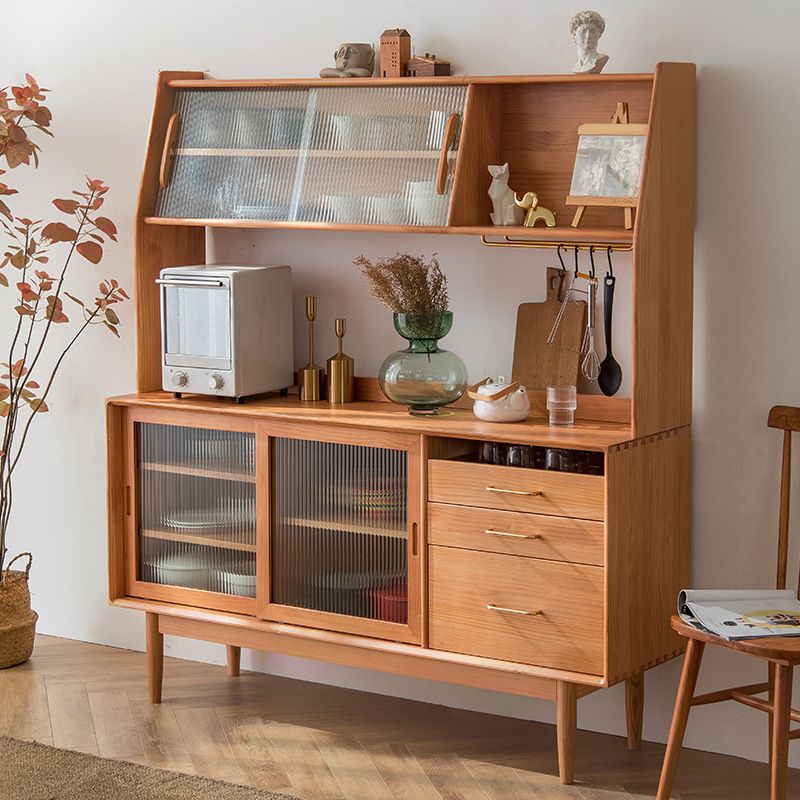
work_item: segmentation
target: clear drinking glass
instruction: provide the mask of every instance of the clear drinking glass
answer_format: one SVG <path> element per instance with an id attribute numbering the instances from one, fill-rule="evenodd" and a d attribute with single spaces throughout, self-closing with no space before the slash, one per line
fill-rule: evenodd
<path id="1" fill-rule="evenodd" d="M 562 386 L 558 387 L 547 387 L 547 406 L 549 413 L 549 424 L 552 426 L 571 426 L 574 422 L 574 416 L 577 405 L 577 392 L 575 386 Z"/>

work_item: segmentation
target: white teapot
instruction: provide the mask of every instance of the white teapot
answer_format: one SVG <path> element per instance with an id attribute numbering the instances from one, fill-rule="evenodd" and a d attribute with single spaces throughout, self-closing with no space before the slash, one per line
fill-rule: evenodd
<path id="1" fill-rule="evenodd" d="M 522 386 L 516 381 L 507 384 L 501 376 L 496 382 L 488 377 L 468 389 L 468 396 L 474 400 L 473 413 L 479 419 L 490 422 L 513 422 L 526 420 L 529 415 L 531 408 L 531 404 L 526 387 Z"/>

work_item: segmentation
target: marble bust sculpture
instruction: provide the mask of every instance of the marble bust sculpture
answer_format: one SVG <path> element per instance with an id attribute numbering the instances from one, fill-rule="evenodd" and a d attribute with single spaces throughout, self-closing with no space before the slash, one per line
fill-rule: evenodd
<path id="1" fill-rule="evenodd" d="M 605 22 L 602 16 L 595 11 L 586 10 L 576 13 L 571 19 L 569 25 L 570 33 L 577 46 L 578 60 L 571 70 L 575 73 L 600 73 L 608 60 L 609 56 L 598 52 L 597 48 L 600 39 L 605 29 Z"/>
<path id="2" fill-rule="evenodd" d="M 374 69 L 374 49 L 370 43 L 345 43 L 340 45 L 334 54 L 335 62 L 335 68 L 325 68 L 320 71 L 320 77 L 324 78 L 339 77 L 371 77 Z"/>

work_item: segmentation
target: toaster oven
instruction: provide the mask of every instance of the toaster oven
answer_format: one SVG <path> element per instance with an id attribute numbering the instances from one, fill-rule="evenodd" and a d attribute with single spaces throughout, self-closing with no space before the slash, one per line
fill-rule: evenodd
<path id="1" fill-rule="evenodd" d="M 233 397 L 239 400 L 246 396 L 285 389 L 293 384 L 292 305 L 291 270 L 289 266 L 243 266 L 202 265 L 164 268 L 156 281 L 160 289 L 162 360 L 162 387 L 179 397 L 185 392 Z"/>

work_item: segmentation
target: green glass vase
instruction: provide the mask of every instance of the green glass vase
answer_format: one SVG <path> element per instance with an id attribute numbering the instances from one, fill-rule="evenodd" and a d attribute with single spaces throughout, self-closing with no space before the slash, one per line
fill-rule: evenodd
<path id="1" fill-rule="evenodd" d="M 409 341 L 408 347 L 393 353 L 386 358 L 380 368 L 378 377 L 381 389 L 390 401 L 409 407 L 409 413 L 416 415 L 434 415 L 441 407 L 457 401 L 466 390 L 468 379 L 467 370 L 462 360 L 454 353 L 439 348 L 438 343 L 451 330 L 453 318 L 451 311 L 431 315 L 394 313 L 394 325 L 397 332 Z"/>

